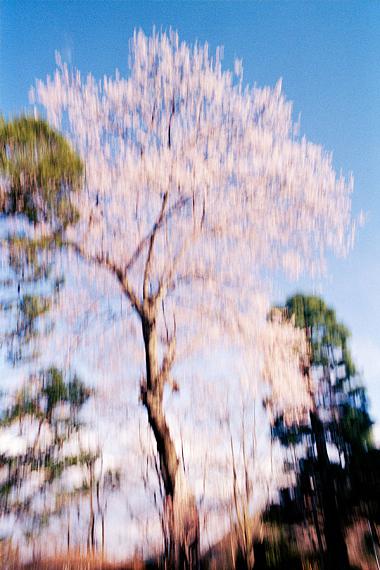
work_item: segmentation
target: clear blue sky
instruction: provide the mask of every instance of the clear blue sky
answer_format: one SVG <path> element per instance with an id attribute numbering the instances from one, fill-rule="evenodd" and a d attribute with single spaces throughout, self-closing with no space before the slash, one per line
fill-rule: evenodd
<path id="1" fill-rule="evenodd" d="M 285 94 L 294 102 L 295 118 L 301 112 L 301 130 L 311 140 L 334 152 L 334 166 L 347 174 L 352 171 L 355 179 L 354 212 L 364 211 L 367 215 L 367 224 L 359 233 L 354 251 L 347 260 L 331 261 L 328 279 L 316 284 L 304 280 L 298 287 L 284 287 L 284 295 L 302 287 L 322 294 L 336 308 L 338 315 L 352 330 L 354 351 L 368 387 L 374 415 L 380 420 L 380 155 L 380 3 L 375 1 L 316 2 L 189 2 L 45 1 L 10 1 L 0 0 L 0 111 L 7 116 L 19 113 L 28 107 L 28 90 L 37 78 L 43 78 L 54 70 L 54 51 L 60 51 L 64 59 L 85 73 L 90 71 L 96 76 L 113 73 L 116 67 L 122 72 L 127 72 L 128 40 L 137 26 L 149 33 L 153 26 L 166 29 L 172 26 L 187 42 L 208 41 L 213 50 L 218 44 L 225 47 L 225 66 L 230 67 L 236 56 L 243 59 L 245 80 L 260 85 L 272 85 L 282 76 Z"/>

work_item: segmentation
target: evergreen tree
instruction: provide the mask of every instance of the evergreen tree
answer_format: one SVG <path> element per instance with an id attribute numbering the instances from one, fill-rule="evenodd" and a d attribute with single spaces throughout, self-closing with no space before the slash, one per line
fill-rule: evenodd
<path id="1" fill-rule="evenodd" d="M 21 214 L 26 216 L 30 221 L 35 223 L 43 221 L 53 223 L 57 229 L 64 227 L 78 219 L 78 214 L 71 202 L 70 194 L 79 188 L 82 179 L 83 167 L 80 159 L 63 136 L 51 128 L 46 121 L 26 116 L 22 116 L 8 122 L 0 117 L 0 171 L 6 181 L 0 188 L 0 211 L 8 215 Z"/>
<path id="2" fill-rule="evenodd" d="M 298 491 L 309 506 L 310 513 L 316 527 L 320 550 L 324 549 L 323 535 L 326 543 L 326 554 L 324 563 L 327 568 L 348 568 L 347 549 L 344 540 L 342 517 L 347 498 L 347 476 L 354 457 L 359 453 L 366 451 L 371 445 L 371 421 L 369 416 L 365 388 L 361 385 L 348 347 L 349 331 L 343 324 L 338 321 L 334 310 L 318 297 L 298 294 L 288 299 L 283 309 L 288 319 L 293 319 L 295 326 L 304 329 L 309 343 L 309 354 L 308 361 L 302 363 L 304 374 L 311 400 L 311 411 L 299 424 L 287 425 L 283 417 L 278 417 L 273 428 L 273 434 L 284 445 L 293 447 L 300 443 L 306 444 L 306 457 L 297 462 L 295 454 L 294 466 L 298 474 Z M 338 465 L 331 462 L 332 454 L 337 459 Z M 323 524 L 320 523 L 322 513 Z"/>
<path id="3" fill-rule="evenodd" d="M 43 120 L 22 116 L 7 122 L 0 117 L 0 213 L 5 221 L 12 217 L 16 224 L 12 234 L 2 240 L 1 248 L 7 263 L 3 263 L 1 269 L 2 300 L 1 304 L 4 335 L 0 337 L 1 345 L 6 347 L 8 359 L 13 364 L 36 356 L 35 347 L 30 341 L 37 337 L 37 329 L 41 335 L 40 317 L 46 315 L 63 281 L 62 276 L 54 273 L 54 250 L 61 242 L 62 230 L 78 219 L 78 214 L 71 202 L 71 194 L 79 188 L 83 172 L 83 166 L 78 156 L 64 138 Z M 48 234 L 36 230 L 39 222 L 48 222 L 53 231 Z M 25 217 L 32 224 L 24 224 Z M 50 329 L 48 322 L 45 333 Z"/>
<path id="4" fill-rule="evenodd" d="M 81 409 L 92 393 L 76 375 L 65 374 L 53 366 L 30 376 L 10 399 L 10 403 L 3 411 L 0 423 L 0 430 L 2 443 L 0 458 L 0 511 L 3 517 L 12 516 L 20 522 L 26 536 L 38 535 L 40 530 L 47 525 L 51 516 L 63 514 L 68 502 L 63 500 L 65 488 L 60 484 L 67 469 L 75 465 L 79 467 L 85 480 L 85 467 L 90 461 L 94 462 L 97 456 L 88 451 L 81 450 L 79 443 Z M 77 487 L 69 491 L 66 496 L 81 489 Z M 4 445 L 6 441 L 10 442 L 8 446 Z"/>
<path id="5" fill-rule="evenodd" d="M 0 181 L 0 211 L 6 221 L 11 215 L 16 222 L 16 230 L 1 242 L 6 262 L 2 264 L 2 301 L 0 306 L 3 332 L 0 339 L 7 361 L 13 366 L 34 361 L 38 356 L 37 345 L 42 336 L 49 334 L 53 325 L 49 312 L 59 293 L 65 279 L 55 271 L 54 254 L 61 242 L 61 233 L 68 224 L 76 222 L 78 215 L 70 200 L 71 193 L 79 188 L 83 170 L 82 163 L 67 141 L 44 121 L 25 116 L 6 122 L 0 118 L 0 171 L 3 177 Z M 77 376 L 52 367 L 30 375 L 20 388 L 7 396 L 11 403 L 3 409 L 0 425 L 0 436 L 12 435 L 20 444 L 3 450 L 0 456 L 0 511 L 3 516 L 15 515 L 30 538 L 46 525 L 51 516 L 66 514 L 69 520 L 73 494 L 91 494 L 91 505 L 93 497 L 94 466 L 99 454 L 78 448 L 81 424 L 79 418 L 81 408 L 92 393 Z M 83 482 L 82 487 L 66 492 L 61 482 L 67 468 L 77 465 L 81 469 Z M 48 222 L 55 230 L 47 235 L 36 230 L 40 222 Z M 64 447 L 74 440 L 77 444 L 71 453 L 64 452 Z M 67 537 L 68 547 L 70 542 L 70 530 L 68 525 Z M 94 523 L 92 511 L 89 526 L 93 528 Z"/>

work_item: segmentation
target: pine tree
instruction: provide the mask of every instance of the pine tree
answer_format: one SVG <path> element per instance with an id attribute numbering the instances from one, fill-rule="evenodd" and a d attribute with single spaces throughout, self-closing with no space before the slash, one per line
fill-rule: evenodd
<path id="1" fill-rule="evenodd" d="M 2 301 L 0 306 L 3 333 L 0 339 L 8 364 L 21 366 L 36 361 L 39 355 L 38 346 L 42 338 L 50 333 L 53 323 L 49 313 L 60 292 L 64 279 L 55 268 L 54 255 L 64 228 L 77 219 L 77 213 L 71 203 L 70 194 L 79 187 L 83 169 L 81 161 L 65 139 L 42 120 L 25 116 L 6 122 L 0 118 L 0 210 L 7 220 L 12 216 L 16 224 L 16 231 L 5 237 L 1 244 L 4 254 L 2 268 Z M 89 465 L 92 471 L 99 454 L 80 449 L 78 442 L 81 427 L 80 410 L 92 393 L 75 374 L 52 367 L 30 374 L 21 387 L 6 395 L 9 402 L 2 411 L 0 431 L 2 437 L 10 434 L 17 444 L 1 451 L 0 460 L 1 479 L 0 492 L 0 511 L 3 517 L 14 515 L 22 527 L 26 536 L 31 538 L 47 525 L 51 517 L 65 514 L 70 521 L 70 510 L 74 495 L 88 493 L 94 478 L 87 484 Z M 84 477 L 82 487 L 66 492 L 60 483 L 67 468 L 79 466 Z M 38 225 L 46 222 L 54 226 L 54 231 L 48 235 L 37 231 Z M 73 439 L 78 443 L 72 452 L 68 454 L 62 451 Z M 70 531 L 68 526 L 67 537 L 69 547 Z"/>
<path id="2" fill-rule="evenodd" d="M 316 527 L 320 550 L 324 548 L 323 534 L 327 550 L 325 564 L 327 568 L 348 568 L 348 558 L 344 538 L 341 515 L 344 511 L 344 505 L 347 498 L 347 486 L 346 482 L 350 466 L 355 456 L 369 448 L 371 443 L 370 432 L 372 423 L 369 416 L 365 389 L 360 382 L 348 347 L 349 331 L 343 324 L 338 321 L 334 310 L 318 297 L 298 294 L 288 299 L 283 309 L 287 318 L 293 319 L 295 326 L 304 329 L 309 343 L 309 358 L 302 365 L 311 400 L 311 411 L 299 424 L 286 425 L 284 417 L 277 417 L 273 429 L 273 435 L 284 445 L 293 447 L 302 442 L 306 447 L 306 458 L 294 462 L 294 466 L 298 473 L 298 490 L 305 500 L 308 496 L 312 518 Z M 335 449 L 338 466 L 329 459 Z M 323 523 L 321 529 L 319 513 L 323 513 Z"/>
<path id="3" fill-rule="evenodd" d="M 65 374 L 53 366 L 30 376 L 12 396 L 9 404 L 2 413 L 0 428 L 3 443 L 0 458 L 0 510 L 3 517 L 14 516 L 21 525 L 26 536 L 38 535 L 40 530 L 47 526 L 51 517 L 61 515 L 69 503 L 63 500 L 64 490 L 61 484 L 62 477 L 67 469 L 75 465 L 80 468 L 85 479 L 84 468 L 91 460 L 93 464 L 97 457 L 91 452 L 83 452 L 78 445 L 81 425 L 80 416 L 81 409 L 92 393 L 75 374 Z M 4 449 L 4 439 L 12 442 Z M 78 492 L 78 487 L 67 494 Z"/>

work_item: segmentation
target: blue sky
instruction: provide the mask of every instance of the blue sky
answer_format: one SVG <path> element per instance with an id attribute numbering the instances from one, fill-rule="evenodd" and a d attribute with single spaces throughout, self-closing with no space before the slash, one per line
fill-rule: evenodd
<path id="1" fill-rule="evenodd" d="M 0 111 L 7 116 L 14 115 L 28 108 L 28 90 L 37 78 L 43 78 L 54 70 L 54 51 L 59 50 L 64 59 L 85 73 L 91 72 L 97 77 L 113 73 L 116 67 L 123 73 L 127 71 L 128 41 L 134 29 L 141 27 L 149 34 L 153 27 L 166 29 L 171 26 L 179 32 L 181 38 L 191 43 L 208 41 L 212 50 L 223 44 L 225 67 L 231 67 L 236 56 L 243 59 L 245 81 L 251 84 L 272 85 L 282 76 L 284 92 L 294 103 L 294 117 L 301 116 L 301 131 L 311 140 L 333 151 L 335 168 L 348 174 L 352 171 L 356 182 L 353 203 L 354 214 L 364 211 L 367 217 L 366 225 L 359 232 L 354 250 L 346 260 L 330 260 L 328 277 L 316 283 L 304 279 L 297 285 L 283 285 L 274 300 L 283 301 L 286 295 L 298 289 L 320 293 L 336 308 L 338 315 L 352 330 L 352 344 L 356 358 L 369 390 L 373 414 L 380 422 L 380 186 L 380 63 L 380 3 L 374 1 L 316 2 L 192 2 L 48 1 L 42 2 L 34 1 L 0 0 Z"/>

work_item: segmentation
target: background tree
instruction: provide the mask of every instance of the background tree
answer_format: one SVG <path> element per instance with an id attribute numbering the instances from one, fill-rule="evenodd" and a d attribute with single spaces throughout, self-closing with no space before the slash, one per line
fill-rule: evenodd
<path id="1" fill-rule="evenodd" d="M 303 417 L 303 422 L 289 425 L 281 415 L 276 420 L 273 433 L 284 445 L 293 446 L 302 443 L 306 444 L 307 459 L 295 459 L 294 468 L 298 471 L 301 465 L 300 482 L 305 492 L 311 496 L 313 517 L 319 541 L 319 548 L 323 551 L 317 508 L 321 508 L 323 513 L 323 528 L 327 549 L 326 567 L 332 568 L 339 563 L 341 568 L 348 567 L 348 560 L 342 527 L 343 514 L 347 503 L 347 489 L 343 467 L 348 474 L 352 462 L 370 446 L 370 430 L 372 423 L 369 416 L 364 388 L 358 380 L 348 345 L 349 330 L 337 320 L 335 312 L 319 297 L 298 294 L 288 299 L 285 305 L 286 318 L 291 318 L 296 326 L 304 330 L 309 343 L 309 359 L 304 365 L 305 378 L 312 402 L 311 412 Z M 332 465 L 330 458 L 333 448 L 339 466 Z M 310 477 L 313 481 L 313 487 L 309 485 Z"/>
<path id="2" fill-rule="evenodd" d="M 5 237 L 0 244 L 4 256 L 1 268 L 1 327 L 0 346 L 4 349 L 7 362 L 14 366 L 29 366 L 30 370 L 39 358 L 39 345 L 42 339 L 46 341 L 54 326 L 51 316 L 65 280 L 57 267 L 56 250 L 59 246 L 63 228 L 77 217 L 70 200 L 70 193 L 78 188 L 83 170 L 82 162 L 65 139 L 41 120 L 30 117 L 20 117 L 8 122 L 0 120 L 1 160 L 0 201 L 1 213 L 1 232 Z M 5 521 L 16 515 L 14 530 L 23 530 L 25 538 L 35 544 L 53 517 L 67 520 L 65 532 L 68 551 L 75 543 L 80 546 L 79 527 L 88 510 L 87 549 L 92 552 L 100 546 L 104 556 L 105 544 L 105 515 L 110 494 L 120 486 L 120 472 L 103 466 L 103 457 L 100 449 L 90 451 L 78 443 L 76 451 L 72 456 L 65 455 L 64 448 L 82 435 L 82 424 L 78 421 L 79 410 L 92 392 L 75 377 L 66 384 L 64 373 L 53 366 L 38 373 L 32 373 L 20 388 L 19 382 L 2 393 L 5 404 L 1 410 L 0 440 L 7 442 L 17 425 L 21 450 L 5 447 L 1 456 L 3 481 L 1 495 L 0 513 Z M 77 467 L 81 470 L 82 482 L 79 487 L 66 489 L 63 481 L 70 469 Z M 81 510 L 81 520 L 76 521 L 76 531 L 71 530 L 74 509 Z M 31 446 L 26 433 L 37 425 L 39 425 Z M 56 417 L 56 412 L 66 407 L 66 417 Z M 48 220 L 50 232 L 44 232 L 43 224 Z M 32 488 L 37 477 L 39 481 L 37 489 Z M 99 520 L 101 528 L 99 541 L 97 529 Z M 55 353 L 52 358 L 62 359 L 62 355 Z M 57 401 L 49 401 L 55 392 Z M 51 440 L 51 430 L 55 432 L 55 439 Z M 40 431 L 44 432 L 44 438 L 39 438 Z M 88 509 L 84 500 L 88 497 Z M 39 508 L 42 500 L 45 508 Z M 31 492 L 25 490 L 31 485 Z"/>
<path id="3" fill-rule="evenodd" d="M 0 204 L 3 217 L 12 218 L 18 230 L 17 236 L 8 235 L 1 245 L 8 258 L 2 266 L 2 326 L 1 344 L 6 350 L 7 360 L 14 365 L 31 364 L 38 358 L 38 343 L 52 331 L 53 324 L 49 314 L 57 298 L 64 280 L 55 267 L 53 251 L 59 242 L 62 229 L 77 219 L 78 215 L 70 201 L 70 192 L 78 189 L 82 176 L 83 166 L 78 156 L 64 138 L 43 120 L 23 116 L 7 122 L 0 120 L 0 166 L 2 175 Z M 86 463 L 95 464 L 96 455 L 89 453 L 65 455 L 64 448 L 80 431 L 79 411 L 91 393 L 76 376 L 66 379 L 63 373 L 54 366 L 37 373 L 32 373 L 20 389 L 12 389 L 6 398 L 13 403 L 2 412 L 1 436 L 5 437 L 18 425 L 22 442 L 20 451 L 5 450 L 2 455 L 2 471 L 7 473 L 3 480 L 1 512 L 4 517 L 16 514 L 16 518 L 28 536 L 39 535 L 52 516 L 65 515 L 70 522 L 70 510 L 78 489 L 66 491 L 60 484 L 65 471 L 77 464 L 83 470 Z M 66 544 L 70 545 L 70 524 L 68 524 Z M 42 228 L 47 222 L 50 230 L 47 234 Z M 34 433 L 33 440 L 28 439 L 28 430 Z M 38 486 L 32 488 L 37 478 Z M 25 223 L 25 216 L 30 223 Z"/>
<path id="4" fill-rule="evenodd" d="M 2 300 L 0 305 L 2 330 L 0 337 L 0 346 L 5 352 L 5 359 L 13 366 L 20 365 L 34 361 L 38 356 L 38 343 L 51 332 L 53 325 L 50 315 L 50 311 L 58 299 L 58 295 L 63 282 L 63 277 L 59 275 L 53 265 L 51 252 L 47 250 L 50 246 L 40 243 L 32 238 L 23 237 L 9 240 L 7 244 L 8 248 L 8 261 L 2 265 Z"/>
<path id="5" fill-rule="evenodd" d="M 198 547 L 198 525 L 194 500 L 186 484 L 164 410 L 164 387 L 176 387 L 172 377 L 176 357 L 194 350 L 202 332 L 208 344 L 229 333 L 235 345 L 250 345 L 261 327 L 266 327 L 264 302 L 260 304 L 263 278 L 272 270 L 283 269 L 295 276 L 306 268 L 317 272 L 327 247 L 344 254 L 350 241 L 350 195 L 353 184 L 335 176 L 330 157 L 321 148 L 297 137 L 291 117 L 291 106 L 282 95 L 280 82 L 274 89 L 243 88 L 241 62 L 235 64 L 235 74 L 222 71 L 220 51 L 210 58 L 207 45 L 190 48 L 173 33 L 154 34 L 149 38 L 138 31 L 131 42 L 130 73 L 126 80 L 117 75 L 98 84 L 91 75 L 84 81 L 59 62 L 54 79 L 38 83 L 33 97 L 47 109 L 49 120 L 68 135 L 85 164 L 86 178 L 82 192 L 65 194 L 81 217 L 76 225 L 72 209 L 63 222 L 51 215 L 53 237 L 59 229 L 61 243 L 75 251 L 82 259 L 112 274 L 132 309 L 141 331 L 145 355 L 145 367 L 140 394 L 156 441 L 171 537 L 171 559 L 190 558 Z M 40 207 L 32 192 L 31 204 L 37 218 L 48 222 L 51 202 L 59 213 L 59 204 L 38 191 L 37 195 L 49 201 Z"/>
<path id="6" fill-rule="evenodd" d="M 64 279 L 54 269 L 52 250 L 59 241 L 62 229 L 77 219 L 78 215 L 70 200 L 70 193 L 78 188 L 82 178 L 83 166 L 78 156 L 63 137 L 42 120 L 24 116 L 6 122 L 0 117 L 0 211 L 7 220 L 13 219 L 14 227 L 7 230 L 13 233 L 18 229 L 17 235 L 6 235 L 1 247 L 8 260 L 2 266 L 2 322 L 5 333 L 0 336 L 1 345 L 6 346 L 8 359 L 14 364 L 36 356 L 36 346 L 31 341 L 43 332 L 40 325 L 41 317 L 47 313 L 55 299 Z M 43 226 L 48 222 L 50 232 L 43 231 Z M 45 323 L 46 332 L 50 329 L 51 323 Z M 31 224 L 24 223 L 25 216 Z"/>
<path id="7" fill-rule="evenodd" d="M 90 461 L 94 464 L 96 457 L 91 451 L 81 452 L 78 440 L 81 425 L 80 412 L 91 393 L 76 375 L 64 374 L 56 368 L 52 367 L 32 376 L 9 399 L 9 404 L 2 413 L 0 428 L 1 440 L 0 471 L 1 475 L 0 496 L 0 509 L 3 517 L 14 517 L 20 523 L 26 538 L 34 538 L 48 526 L 51 519 L 65 514 L 70 504 L 69 498 L 83 491 L 82 485 L 66 490 L 62 480 L 70 468 L 77 466 L 85 482 L 85 467 Z M 70 542 L 70 527 L 68 526 L 67 534 L 68 546 Z"/>
<path id="8" fill-rule="evenodd" d="M 287 300 L 286 307 L 290 316 L 294 316 L 295 326 L 305 329 L 311 348 L 311 357 L 310 364 L 313 368 L 312 389 L 315 395 L 315 405 L 320 411 L 321 421 L 323 421 L 327 441 L 335 445 L 345 464 L 349 463 L 353 453 L 368 449 L 371 445 L 371 429 L 372 423 L 369 416 L 366 391 L 359 378 L 348 346 L 350 332 L 336 317 L 335 311 L 320 298 L 311 296 L 296 295 Z"/>
<path id="9" fill-rule="evenodd" d="M 43 222 L 49 222 L 64 227 L 78 219 L 78 214 L 73 207 L 70 200 L 70 193 L 79 187 L 82 177 L 83 167 L 80 159 L 63 136 L 56 131 L 50 128 L 46 121 L 23 116 L 7 122 L 0 117 L 0 171 L 5 178 L 0 194 L 1 211 L 7 215 L 24 214 L 32 223 Z"/>

